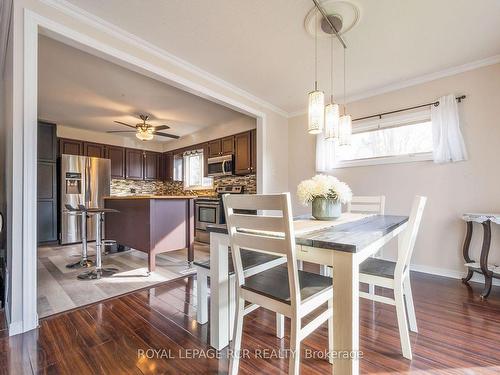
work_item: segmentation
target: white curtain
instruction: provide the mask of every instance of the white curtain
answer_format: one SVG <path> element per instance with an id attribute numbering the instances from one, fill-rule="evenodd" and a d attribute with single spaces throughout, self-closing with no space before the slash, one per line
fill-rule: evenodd
<path id="1" fill-rule="evenodd" d="M 321 172 L 326 172 L 330 171 L 334 169 L 335 161 L 335 142 L 330 141 L 326 141 L 323 133 L 317 134 L 316 145 L 316 171 Z"/>
<path id="2" fill-rule="evenodd" d="M 439 98 L 439 106 L 431 106 L 431 119 L 433 130 L 433 156 L 434 162 L 439 163 L 462 161 L 467 159 L 467 154 L 463 137 L 460 129 L 458 109 L 457 101 L 454 95 L 449 95 Z"/>

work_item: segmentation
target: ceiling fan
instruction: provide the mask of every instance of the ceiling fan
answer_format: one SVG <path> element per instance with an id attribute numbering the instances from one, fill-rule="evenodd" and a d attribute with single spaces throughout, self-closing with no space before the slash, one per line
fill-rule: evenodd
<path id="1" fill-rule="evenodd" d="M 136 137 L 141 140 L 152 140 L 155 135 L 165 137 L 176 139 L 180 138 L 179 136 L 167 133 L 158 132 L 161 130 L 170 129 L 169 125 L 164 125 L 154 126 L 146 122 L 149 120 L 149 115 L 140 114 L 139 116 L 143 123 L 139 123 L 134 126 L 120 121 L 114 121 L 115 123 L 126 126 L 136 130 L 111 131 L 107 131 L 107 133 L 135 133 Z"/>

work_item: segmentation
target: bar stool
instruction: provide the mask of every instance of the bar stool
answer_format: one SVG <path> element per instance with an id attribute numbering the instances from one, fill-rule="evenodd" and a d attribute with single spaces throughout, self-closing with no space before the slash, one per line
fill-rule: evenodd
<path id="1" fill-rule="evenodd" d="M 118 213 L 119 211 L 114 209 L 100 208 L 99 207 L 93 208 L 86 208 L 83 206 L 79 206 L 81 210 L 85 210 L 89 215 L 95 215 L 96 219 L 96 260 L 95 269 L 87 271 L 78 275 L 78 279 L 85 280 L 90 280 L 99 279 L 105 277 L 109 277 L 120 271 L 116 268 L 102 267 L 102 237 L 101 226 L 103 219 L 103 215 L 106 213 Z"/>
<path id="2" fill-rule="evenodd" d="M 79 208 L 76 208 L 66 203 L 66 207 L 69 213 L 73 215 L 81 215 L 81 229 L 82 251 L 80 260 L 74 263 L 68 264 L 67 263 L 66 268 L 72 269 L 83 268 L 88 268 L 93 266 L 94 262 L 88 258 L 87 235 L 87 220 L 88 216 L 86 211 Z"/>

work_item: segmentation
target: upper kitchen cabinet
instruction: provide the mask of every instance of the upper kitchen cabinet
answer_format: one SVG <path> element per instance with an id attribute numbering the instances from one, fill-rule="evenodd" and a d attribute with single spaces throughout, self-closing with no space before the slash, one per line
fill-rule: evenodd
<path id="1" fill-rule="evenodd" d="M 209 141 L 208 144 L 208 156 L 209 158 L 213 157 L 217 157 L 222 155 L 222 143 L 221 139 L 215 139 L 217 140 Z"/>
<path id="2" fill-rule="evenodd" d="M 234 136 L 235 142 L 235 175 L 244 175 L 254 173 L 254 170 L 252 162 L 252 133 L 253 132 L 249 131 L 244 133 L 238 134 Z"/>
<path id="3" fill-rule="evenodd" d="M 110 159 L 111 163 L 111 177 L 117 179 L 126 179 L 125 170 L 125 159 L 126 161 L 125 152 L 125 148 L 117 146 L 106 146 L 106 158 Z"/>
<path id="4" fill-rule="evenodd" d="M 159 154 L 155 152 L 151 152 L 145 151 L 144 154 L 144 179 L 147 180 L 155 180 L 159 178 L 158 174 L 159 170 Z"/>
<path id="5" fill-rule="evenodd" d="M 37 137 L 38 141 L 37 149 L 38 155 L 38 161 L 52 162 L 56 162 L 57 154 L 57 148 L 56 125 L 54 124 L 40 121 L 38 124 L 38 133 Z"/>
<path id="6" fill-rule="evenodd" d="M 106 154 L 105 145 L 101 144 L 94 143 L 88 142 L 84 142 L 83 144 L 84 156 L 101 158 L 105 158 Z"/>
<path id="7" fill-rule="evenodd" d="M 144 155 L 142 150 L 132 149 L 126 148 L 126 179 L 137 180 L 144 180 Z"/>
<path id="8" fill-rule="evenodd" d="M 234 152 L 234 136 L 230 136 L 228 137 L 222 138 L 221 143 L 221 154 L 224 155 L 232 155 Z"/>
<path id="9" fill-rule="evenodd" d="M 83 155 L 83 142 L 81 141 L 71 139 L 59 138 L 59 153 L 60 155 L 64 154 L 75 155 Z"/>
<path id="10" fill-rule="evenodd" d="M 168 152 L 163 154 L 163 167 L 162 165 L 161 169 L 163 172 L 163 177 L 162 175 L 164 181 L 173 181 L 173 165 L 174 161 L 172 152 Z"/>

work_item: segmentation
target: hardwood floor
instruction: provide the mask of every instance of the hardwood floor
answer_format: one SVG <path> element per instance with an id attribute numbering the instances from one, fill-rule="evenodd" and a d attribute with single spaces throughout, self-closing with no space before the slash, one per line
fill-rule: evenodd
<path id="1" fill-rule="evenodd" d="M 193 276 L 170 282 L 149 290 L 141 291 L 42 320 L 39 329 L 13 337 L 0 337 L 0 373 L 17 374 L 45 373 L 54 374 L 212 374 L 227 372 L 227 359 L 205 358 L 186 359 L 198 350 L 208 350 L 209 325 L 198 325 L 196 321 L 196 289 Z M 500 288 L 494 287 L 489 299 L 483 302 L 477 297 L 482 287 L 476 284 L 470 289 L 455 280 L 414 273 L 412 279 L 419 333 L 411 335 L 414 358 L 411 362 L 402 358 L 394 307 L 364 300 L 360 302 L 361 346 L 364 356 L 361 362 L 361 372 L 377 374 L 401 373 L 436 374 L 500 374 Z M 278 374 L 287 372 L 288 364 L 286 359 L 272 358 L 254 358 L 257 353 L 271 355 L 288 348 L 289 328 L 287 323 L 285 340 L 279 340 L 274 335 L 274 314 L 259 308 L 245 319 L 242 349 L 250 349 L 251 359 L 241 359 L 240 374 Z M 304 358 L 306 351 L 324 352 L 328 345 L 326 324 L 306 339 L 302 346 L 301 374 L 324 374 L 330 372 L 330 366 L 325 359 Z M 151 349 L 157 350 L 157 355 L 150 359 Z M 208 351 L 206 355 L 215 355 L 215 351 Z M 227 349 L 220 356 L 227 355 Z"/>

